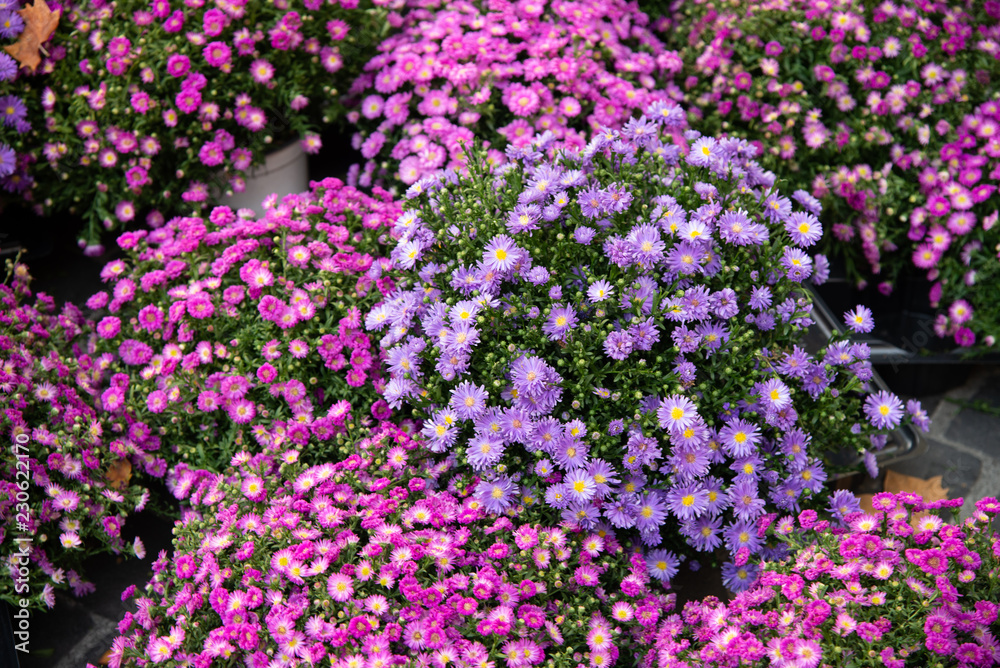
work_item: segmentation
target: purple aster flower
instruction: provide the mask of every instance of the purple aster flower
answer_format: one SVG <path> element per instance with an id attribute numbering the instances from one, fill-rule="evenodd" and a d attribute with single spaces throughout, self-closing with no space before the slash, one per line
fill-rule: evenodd
<path id="1" fill-rule="evenodd" d="M 916 425 L 923 431 L 929 431 L 930 420 L 928 415 L 918 400 L 907 400 L 906 409 L 910 416 L 912 423 Z"/>
<path id="2" fill-rule="evenodd" d="M 0 11 L 0 37 L 11 39 L 17 37 L 24 30 L 24 22 L 20 15 L 14 11 Z"/>
<path id="3" fill-rule="evenodd" d="M 680 325 L 671 332 L 671 337 L 675 345 L 682 354 L 690 353 L 696 351 L 700 344 L 700 337 L 695 330 L 689 329 L 682 325 Z"/>
<path id="4" fill-rule="evenodd" d="M 689 275 L 701 272 L 702 270 L 701 262 L 705 255 L 705 252 L 701 244 L 694 244 L 685 241 L 678 244 L 671 248 L 666 257 L 666 262 L 668 270 L 675 273 L 683 275 Z"/>
<path id="5" fill-rule="evenodd" d="M 635 349 L 645 351 L 651 350 L 654 344 L 659 341 L 659 332 L 653 319 L 650 318 L 633 324 L 628 331 L 632 336 Z"/>
<path id="6" fill-rule="evenodd" d="M 871 478 L 876 479 L 879 474 L 879 468 L 876 456 L 873 452 L 866 450 L 863 456 L 863 462 L 865 467 Z"/>
<path id="7" fill-rule="evenodd" d="M 502 413 L 500 423 L 502 433 L 507 440 L 524 444 L 530 433 L 532 425 L 527 411 L 516 408 L 505 408 Z"/>
<path id="8" fill-rule="evenodd" d="M 546 491 L 545 496 L 546 503 L 553 508 L 558 509 L 563 509 L 568 507 L 571 500 L 564 484 L 558 483 L 549 486 Z"/>
<path id="9" fill-rule="evenodd" d="M 682 481 L 688 481 L 700 478 L 708 472 L 711 462 L 708 451 L 703 446 L 683 445 L 674 447 L 668 460 L 668 464 L 677 478 Z"/>
<path id="10" fill-rule="evenodd" d="M 731 318 L 737 314 L 739 310 L 736 292 L 729 288 L 724 288 L 712 294 L 710 302 L 712 311 L 716 316 L 723 319 L 727 319 Z"/>
<path id="11" fill-rule="evenodd" d="M 23 101 L 19 97 L 12 95 L 7 95 L 0 98 L 0 119 L 6 127 L 14 127 L 24 120 L 27 114 L 27 108 Z"/>
<path id="12" fill-rule="evenodd" d="M 706 509 L 708 513 L 714 516 L 722 513 L 728 506 L 728 497 L 723 491 L 724 481 L 713 476 L 709 476 L 702 481 L 707 494 L 708 505 Z"/>
<path id="13" fill-rule="evenodd" d="M 595 528 L 600 520 L 600 508 L 589 502 L 571 502 L 568 508 L 564 509 L 561 514 L 562 520 L 588 530 Z M 583 568 L 587 568 L 593 571 L 590 576 L 596 581 L 598 573 L 589 566 Z"/>
<path id="14" fill-rule="evenodd" d="M 854 333 L 866 333 L 871 332 L 874 327 L 874 323 L 872 313 L 868 308 L 862 305 L 858 305 L 854 310 L 846 313 L 844 317 L 847 325 Z"/>
<path id="15" fill-rule="evenodd" d="M 733 512 L 740 520 L 754 520 L 764 513 L 765 502 L 758 497 L 758 486 L 755 481 L 745 480 L 735 483 L 728 491 L 728 498 Z"/>
<path id="16" fill-rule="evenodd" d="M 533 285 L 539 286 L 547 283 L 550 279 L 550 273 L 545 267 L 537 266 L 529 270 L 525 276 L 525 279 Z"/>
<path id="17" fill-rule="evenodd" d="M 609 463 L 601 459 L 593 459 L 586 470 L 594 481 L 597 497 L 603 497 L 611 492 L 611 485 L 615 485 L 620 482 L 617 477 L 617 473 Z"/>
<path id="18" fill-rule="evenodd" d="M 737 567 L 733 562 L 725 562 L 722 569 L 723 583 L 729 590 L 735 593 L 739 593 L 749 590 L 756 581 L 759 573 L 759 565 L 752 563 L 748 563 Z"/>
<path id="19" fill-rule="evenodd" d="M 810 489 L 813 493 L 817 493 L 822 490 L 823 484 L 827 480 L 827 475 L 820 462 L 816 460 L 810 460 L 808 464 L 794 475 L 801 481 L 802 488 L 806 489 Z"/>
<path id="20" fill-rule="evenodd" d="M 670 489 L 667 493 L 666 498 L 670 512 L 679 519 L 684 521 L 693 519 L 705 513 L 708 504 L 706 492 L 700 483 L 694 482 Z"/>
<path id="21" fill-rule="evenodd" d="M 661 457 L 661 453 L 658 442 L 655 438 L 645 436 L 638 432 L 634 432 L 628 440 L 625 458 L 625 467 L 631 470 L 637 470 L 642 466 L 651 464 L 657 461 Z"/>
<path id="22" fill-rule="evenodd" d="M 687 397 L 675 394 L 662 400 L 657 410 L 659 425 L 673 433 L 681 433 L 685 429 L 693 425 L 698 415 L 695 405 Z"/>
<path id="23" fill-rule="evenodd" d="M 522 254 L 511 238 L 505 235 L 497 235 L 488 244 L 483 254 L 483 265 L 486 270 L 501 273 L 512 269 Z"/>
<path id="24" fill-rule="evenodd" d="M 632 352 L 634 345 L 634 341 L 632 336 L 627 330 L 622 330 L 610 333 L 605 340 L 604 345 L 604 349 L 607 355 L 613 359 L 618 360 L 623 360 Z"/>
<path id="25" fill-rule="evenodd" d="M 807 279 L 810 275 L 812 271 L 812 260 L 805 252 L 800 249 L 786 246 L 783 250 L 783 255 L 781 261 L 782 266 L 786 268 L 786 276 L 789 280 L 800 282 Z"/>
<path id="26" fill-rule="evenodd" d="M 753 243 L 753 232 L 756 226 L 751 220 L 745 210 L 738 209 L 734 211 L 727 211 L 720 216 L 718 223 L 720 236 L 725 241 L 734 245 L 743 246 Z"/>
<path id="27" fill-rule="evenodd" d="M 781 438 L 781 452 L 792 460 L 790 465 L 794 468 L 801 468 L 806 465 L 807 458 L 806 453 L 811 437 L 806 433 L 800 429 L 791 429 L 784 434 Z"/>
<path id="28" fill-rule="evenodd" d="M 575 468 L 584 466 L 587 461 L 588 447 L 584 442 L 568 437 L 562 436 L 555 449 L 554 456 L 558 464 L 565 470 L 569 470 Z"/>
<path id="29" fill-rule="evenodd" d="M 680 563 L 675 554 L 667 550 L 651 550 L 646 556 L 646 560 L 647 572 L 654 578 L 663 582 L 668 582 L 677 574 Z"/>
<path id="30" fill-rule="evenodd" d="M 624 478 L 620 486 L 615 490 L 617 494 L 626 496 L 630 498 L 638 494 L 644 489 L 647 482 L 647 477 L 641 472 L 629 472 Z"/>
<path id="31" fill-rule="evenodd" d="M 759 442 L 761 434 L 758 428 L 754 423 L 735 418 L 727 422 L 719 433 L 720 440 L 726 453 L 735 458 L 746 457 L 752 453 Z"/>
<path id="32" fill-rule="evenodd" d="M 788 198 L 772 193 L 765 198 L 763 205 L 764 211 L 764 215 L 773 222 L 782 222 L 788 219 L 791 213 L 791 203 Z"/>
<path id="33" fill-rule="evenodd" d="M 518 487 L 508 476 L 502 475 L 492 481 L 482 481 L 476 486 L 475 496 L 483 505 L 487 512 L 493 514 L 500 514 L 513 505 L 518 493 Z"/>
<path id="34" fill-rule="evenodd" d="M 811 213 L 817 216 L 821 213 L 822 207 L 820 201 L 804 190 L 797 190 L 792 194 L 792 198 L 794 199 L 807 210 Z"/>
<path id="35" fill-rule="evenodd" d="M 17 62 L 6 53 L 0 53 L 0 81 L 8 81 L 14 78 L 17 72 L 18 68 Z"/>
<path id="36" fill-rule="evenodd" d="M 576 315 L 574 309 L 570 306 L 564 306 L 556 305 L 552 310 L 543 328 L 543 332 L 547 334 L 549 340 L 556 341 L 561 339 L 576 325 L 577 321 Z"/>
<path id="37" fill-rule="evenodd" d="M 618 187 L 611 185 L 602 191 L 602 197 L 605 210 L 609 213 L 621 213 L 627 210 L 633 198 L 632 194 L 622 187 Z"/>
<path id="38" fill-rule="evenodd" d="M 788 387 L 780 380 L 775 378 L 759 385 L 759 394 L 764 404 L 774 410 L 779 410 L 783 408 L 791 402 L 790 393 Z"/>
<path id="39" fill-rule="evenodd" d="M 5 177 L 13 173 L 16 167 L 16 153 L 13 148 L 0 142 L 0 178 Z"/>
<path id="40" fill-rule="evenodd" d="M 864 410 L 872 425 L 878 429 L 892 429 L 899 425 L 904 414 L 903 406 L 900 400 L 894 394 L 884 391 L 869 395 L 865 400 Z"/>
<path id="41" fill-rule="evenodd" d="M 739 519 L 726 526 L 723 532 L 725 544 L 730 553 L 734 554 L 741 548 L 746 547 L 752 555 L 757 553 L 762 545 L 762 540 L 758 538 L 755 520 L 745 520 Z"/>
<path id="42" fill-rule="evenodd" d="M 763 461 L 759 455 L 755 453 L 749 456 L 737 459 L 728 467 L 737 473 L 736 480 L 755 480 L 759 479 L 763 465 Z"/>
<path id="43" fill-rule="evenodd" d="M 831 514 L 843 522 L 847 515 L 857 512 L 861 512 L 860 500 L 850 491 L 845 489 L 841 489 L 833 492 L 830 496 L 828 509 Z"/>
<path id="44" fill-rule="evenodd" d="M 534 425 L 531 445 L 553 456 L 562 436 L 562 426 L 560 422 L 554 418 L 550 417 L 546 417 L 538 420 Z"/>
<path id="45" fill-rule="evenodd" d="M 582 214 L 588 218 L 596 218 L 606 213 L 603 197 L 603 193 L 599 186 L 595 186 L 591 188 L 583 191 L 578 194 L 577 201 L 580 206 Z"/>
<path id="46" fill-rule="evenodd" d="M 635 526 L 635 510 L 631 504 L 621 499 L 619 499 L 614 502 L 604 506 L 604 517 L 615 527 L 621 529 L 628 529 Z"/>
<path id="47" fill-rule="evenodd" d="M 503 441 L 491 435 L 483 434 L 477 434 L 470 440 L 466 451 L 466 455 L 469 463 L 475 470 L 480 471 L 497 463 L 501 458 L 504 452 L 505 448 Z"/>
<path id="48" fill-rule="evenodd" d="M 821 254 L 816 254 L 813 258 L 814 267 L 811 282 L 816 285 L 821 285 L 825 283 L 829 277 L 830 273 L 830 266 L 829 261 L 825 255 Z"/>
<path id="49" fill-rule="evenodd" d="M 535 356 L 522 356 L 516 360 L 512 367 L 512 379 L 516 388 L 521 393 L 536 395 L 544 389 L 548 373 L 548 365 L 542 360 Z"/>
<path id="50" fill-rule="evenodd" d="M 596 233 L 596 229 L 585 226 L 580 226 L 574 230 L 573 235 L 574 241 L 582 245 L 589 245 L 593 239 Z"/>
<path id="51" fill-rule="evenodd" d="M 587 291 L 588 299 L 591 304 L 598 303 L 614 295 L 614 289 L 612 285 L 609 281 L 601 279 L 592 284 Z"/>
<path id="52" fill-rule="evenodd" d="M 537 205 L 531 204 L 518 204 L 508 216 L 507 223 L 507 229 L 512 234 L 534 230 L 538 229 L 538 223 L 541 213 L 540 209 Z"/>
<path id="53" fill-rule="evenodd" d="M 586 502 L 591 500 L 596 494 L 596 484 L 585 468 L 577 468 L 570 472 L 566 477 L 563 482 L 568 494 L 574 502 Z"/>
<path id="54" fill-rule="evenodd" d="M 603 251 L 610 261 L 616 265 L 623 268 L 628 266 L 631 262 L 630 245 L 625 239 L 617 235 L 613 235 L 604 240 Z"/>
<path id="55" fill-rule="evenodd" d="M 551 460 L 544 458 L 537 462 L 533 470 L 535 474 L 541 477 L 546 478 L 552 475 L 553 471 Z"/>
<path id="56" fill-rule="evenodd" d="M 714 322 L 709 323 L 701 323 L 696 327 L 696 331 L 700 338 L 703 346 L 711 351 L 719 350 L 723 343 L 729 341 L 729 333 L 726 328 Z"/>
<path id="57" fill-rule="evenodd" d="M 456 412 L 459 418 L 467 420 L 477 418 L 485 409 L 489 396 L 485 387 L 479 386 L 468 381 L 464 381 L 452 390 L 451 406 Z"/>
<path id="58" fill-rule="evenodd" d="M 635 520 L 637 528 L 642 532 L 657 531 L 667 517 L 667 506 L 660 492 L 653 490 L 645 492 L 641 499 L 634 504 L 635 510 Z"/>
<path id="59" fill-rule="evenodd" d="M 718 143 L 713 137 L 701 137 L 694 142 L 685 160 L 690 164 L 701 167 L 707 167 L 718 161 L 721 157 L 721 153 L 719 149 Z"/>
<path id="60" fill-rule="evenodd" d="M 813 399 L 817 399 L 826 389 L 829 385 L 831 380 L 824 365 L 819 363 L 811 363 L 807 365 L 802 376 L 802 386 L 810 395 Z"/>
<path id="61" fill-rule="evenodd" d="M 710 432 L 700 415 L 694 419 L 690 425 L 680 430 L 670 432 L 670 440 L 672 445 L 680 447 L 700 447 L 704 445 Z"/>
<path id="62" fill-rule="evenodd" d="M 749 302 L 751 308 L 757 311 L 762 311 L 766 309 L 771 305 L 772 299 L 771 290 L 767 285 L 755 287 L 753 288 Z"/>
<path id="63" fill-rule="evenodd" d="M 785 223 L 785 229 L 789 234 L 793 242 L 798 246 L 807 247 L 817 242 L 822 235 L 822 228 L 817 217 L 809 213 L 801 212 L 793 212 Z"/>
<path id="64" fill-rule="evenodd" d="M 852 344 L 847 341 L 839 341 L 833 343 L 828 347 L 823 359 L 823 363 L 835 366 L 845 366 L 849 365 L 855 361 Z"/>
<path id="65" fill-rule="evenodd" d="M 722 518 L 709 514 L 705 514 L 682 526 L 683 534 L 692 540 L 690 544 L 697 550 L 702 551 L 713 551 L 723 543 L 719 534 L 722 524 Z"/>
<path id="66" fill-rule="evenodd" d="M 634 262 L 640 266 L 648 269 L 653 267 L 662 260 L 664 250 L 666 246 L 660 237 L 659 231 L 652 225 L 644 223 L 632 229 L 626 239 L 629 244 Z"/>

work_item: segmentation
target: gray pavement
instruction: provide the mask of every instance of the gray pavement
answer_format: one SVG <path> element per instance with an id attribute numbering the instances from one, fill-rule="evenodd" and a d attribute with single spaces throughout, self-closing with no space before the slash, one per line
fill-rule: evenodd
<path id="1" fill-rule="evenodd" d="M 1000 497 L 1000 368 L 993 366 L 978 368 L 965 384 L 945 394 L 932 414 L 932 423 L 928 438 L 931 447 L 924 456 L 900 465 L 915 470 L 923 470 L 932 475 L 943 475 L 942 485 L 949 489 L 949 498 L 965 497 L 961 518 L 972 515 L 975 501 L 986 496 Z M 979 410 L 964 403 L 983 403 L 984 410 Z M 900 473 L 908 473 L 900 467 Z"/>

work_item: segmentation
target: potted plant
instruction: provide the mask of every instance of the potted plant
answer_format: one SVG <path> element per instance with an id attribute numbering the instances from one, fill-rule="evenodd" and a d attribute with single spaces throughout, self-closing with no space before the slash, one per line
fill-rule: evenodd
<path id="1" fill-rule="evenodd" d="M 763 3 L 733 4 L 699 2 L 678 4 L 669 33 L 686 66 L 677 79 L 683 82 L 692 125 L 704 132 L 746 138 L 758 147 L 760 163 L 788 181 L 790 189 L 806 191 L 823 202 L 830 231 L 823 249 L 844 261 L 850 280 L 862 286 L 871 281 L 886 295 L 909 276 L 924 273 L 932 283 L 930 305 L 940 309 L 934 332 L 961 347 L 986 351 L 994 343 L 1000 315 L 992 293 L 977 288 L 995 278 L 998 266 L 995 247 L 1000 240 L 994 194 L 1000 179 L 1000 145 L 997 138 L 1000 108 L 992 95 L 998 75 L 997 56 L 1000 51 L 1000 10 L 990 2 L 956 7 L 915 2 L 861 4 L 847 8 L 833 3 L 817 4 L 795 1 L 776 8 Z"/>
<path id="2" fill-rule="evenodd" d="M 792 558 L 764 565 L 759 586 L 727 603 L 714 599 L 688 603 L 682 614 L 662 621 L 645 665 L 661 667 L 684 665 L 715 666 L 730 665 L 728 657 L 806 667 L 865 665 L 898 668 L 909 665 L 990 666 L 1000 661 L 994 635 L 998 613 L 996 569 L 1000 563 L 998 535 L 989 527 L 1000 508 L 995 497 L 978 500 L 974 516 L 959 524 L 956 516 L 963 499 L 926 503 L 917 495 L 881 493 L 873 497 L 874 513 L 853 513 L 847 529 L 837 530 L 807 512 L 774 520 L 769 530 L 795 551 Z M 925 511 L 954 508 L 953 524 Z"/>
<path id="3" fill-rule="evenodd" d="M 21 172 L 30 183 L 21 193 L 39 215 L 65 209 L 85 218 L 82 240 L 98 255 L 100 231 L 122 226 L 144 216 L 154 227 L 177 212 L 198 210 L 225 193 L 243 191 L 247 171 L 263 162 L 266 153 L 298 139 L 309 153 L 319 149 L 317 128 L 337 112 L 324 106 L 324 100 L 334 95 L 342 78 L 353 79 L 352 68 L 385 26 L 386 3 L 305 1 L 301 3 L 172 3 L 167 0 L 130 0 L 113 4 L 94 2 L 68 8 L 60 20 L 66 27 L 57 33 L 56 47 L 67 51 L 43 86 L 26 89 L 35 99 L 30 130 L 7 143 L 21 154 Z"/>
<path id="4" fill-rule="evenodd" d="M 628 665 L 645 651 L 633 629 L 652 628 L 674 599 L 653 576 L 656 567 L 608 535 L 562 524 L 528 509 L 518 514 L 496 514 L 474 500 L 475 476 L 465 467 L 437 460 L 421 441 L 386 423 L 372 433 L 346 441 L 343 461 L 305 466 L 300 448 L 277 447 L 260 454 L 241 452 L 221 475 L 184 470 L 174 478 L 178 496 L 189 505 L 183 520 L 176 525 L 174 554 L 161 554 L 145 591 L 126 590 L 137 599 L 135 611 L 125 613 L 109 655 L 112 668 L 154 664 L 207 666 L 224 658 L 252 668 L 263 668 L 278 660 L 288 665 L 382 666 L 410 662 L 445 664 L 530 666 L 554 660 L 555 664 Z"/>
<path id="5" fill-rule="evenodd" d="M 161 477 L 167 468 L 157 452 L 160 443 L 143 422 L 106 418 L 96 407 L 104 387 L 128 389 L 128 379 L 109 373 L 108 359 L 94 351 L 93 326 L 78 308 L 68 303 L 58 310 L 51 296 L 32 292 L 27 266 L 8 260 L 5 281 L 0 286 L 0 392 L 4 407 L 0 415 L 5 450 L 0 481 L 0 554 L 7 569 L 0 585 L 0 599 L 18 608 L 53 608 L 57 590 L 70 590 L 78 597 L 93 591 L 94 585 L 86 580 L 82 567 L 87 556 L 109 552 L 143 558 L 146 551 L 140 538 L 126 542 L 121 529 L 129 517 L 145 507 L 151 493 L 132 472 Z"/>
<path id="6" fill-rule="evenodd" d="M 311 437 L 328 444 L 351 423 L 388 418 L 390 411 L 379 395 L 385 381 L 377 342 L 363 330 L 363 313 L 393 287 L 391 280 L 378 274 L 389 261 L 384 255 L 395 233 L 392 226 L 402 209 L 383 191 L 376 189 L 373 197 L 328 178 L 305 193 L 270 199 L 262 215 L 238 215 L 226 206 L 215 207 L 206 217 L 177 217 L 159 229 L 124 232 L 117 240 L 123 256 L 107 264 L 101 274 L 109 288 L 92 296 L 86 304 L 96 311 L 97 350 L 109 357 L 112 370 L 130 378 L 129 390 L 105 410 L 149 423 L 166 442 L 163 454 L 172 466 L 181 462 L 200 468 L 222 470 L 238 447 L 265 446 L 265 434 L 280 427 L 283 438 L 298 444 Z M 317 446 L 311 455 L 320 458 L 326 450 Z"/>
<path id="7" fill-rule="evenodd" d="M 926 428 L 926 416 L 916 401 L 905 406 L 890 392 L 868 392 L 867 346 L 837 339 L 810 356 L 801 347 L 812 309 L 806 283 L 825 279 L 826 258 L 806 252 L 823 234 L 813 197 L 784 198 L 773 176 L 749 157 L 754 151 L 747 141 L 686 134 L 690 153 L 662 139 L 681 122 L 676 109 L 658 103 L 618 131 L 605 128 L 579 153 L 547 158 L 551 134 L 528 147 L 507 149 L 511 163 L 490 168 L 480 150 L 464 178 L 453 172 L 434 174 L 411 185 L 392 257 L 397 290 L 367 315 L 366 327 L 382 334 L 389 377 L 383 397 L 393 407 L 413 409 L 431 449 L 452 455 L 493 485 L 480 489 L 477 498 L 492 511 L 503 512 L 525 494 L 587 529 L 605 523 L 634 536 L 646 546 L 693 557 L 724 547 L 730 559 L 742 548 L 773 557 L 783 553 L 756 536 L 756 521 L 769 510 L 824 506 L 832 455 L 842 448 L 856 451 L 875 476 L 875 452 L 886 444 L 885 432 L 909 417 Z M 860 305 L 845 316 L 852 331 L 870 330 L 872 313 Z M 750 586 L 752 576 L 735 577 L 730 560 L 725 580 L 734 591 Z"/>
<path id="8" fill-rule="evenodd" d="M 347 116 L 357 129 L 353 143 L 367 161 L 353 174 L 360 184 L 397 181 L 409 186 L 421 177 L 443 167 L 460 167 L 466 160 L 462 143 L 469 144 L 475 135 L 486 142 L 491 162 L 504 162 L 504 146 L 522 147 L 547 130 L 557 137 L 551 148 L 582 148 L 589 133 L 601 126 L 617 127 L 655 100 L 667 101 L 681 96 L 673 84 L 661 87 L 666 75 L 682 65 L 675 53 L 668 52 L 648 28 L 648 18 L 631 2 L 503 2 L 421 3 L 400 17 L 401 30 L 381 43 L 378 55 L 370 59 L 349 92 L 357 107 Z"/>

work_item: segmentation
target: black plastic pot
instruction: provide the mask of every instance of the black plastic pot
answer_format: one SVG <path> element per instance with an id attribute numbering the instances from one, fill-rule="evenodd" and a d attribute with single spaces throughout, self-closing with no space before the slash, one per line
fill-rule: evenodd
<path id="1" fill-rule="evenodd" d="M 871 308 L 875 317 L 875 328 L 871 333 L 854 337 L 869 344 L 872 364 L 893 391 L 900 394 L 917 395 L 939 394 L 964 384 L 976 365 L 1000 364 L 1000 353 L 988 353 L 972 357 L 950 339 L 938 337 L 933 330 L 935 310 L 930 304 L 929 294 L 931 283 L 920 275 L 906 276 L 897 281 L 896 290 L 889 296 L 882 295 L 873 284 L 859 291 L 835 267 L 830 281 L 814 289 L 814 294 L 824 305 L 833 324 L 840 328 L 842 320 L 839 316 L 861 304 Z"/>
<path id="2" fill-rule="evenodd" d="M 893 430 L 885 447 L 875 454 L 879 468 L 924 454 L 929 447 L 920 432 L 908 425 L 903 425 Z M 806 351 L 813 353 L 824 346 L 834 332 L 842 332 L 844 327 L 822 297 L 813 290 L 813 317 L 815 324 L 810 328 L 805 341 Z M 844 466 L 860 468 L 861 460 L 854 452 L 843 451 L 833 458 L 832 464 L 839 467 Z M 869 383 L 878 390 L 888 391 L 891 389 L 879 373 L 877 366 Z M 921 394 L 907 390 L 901 394 Z"/>

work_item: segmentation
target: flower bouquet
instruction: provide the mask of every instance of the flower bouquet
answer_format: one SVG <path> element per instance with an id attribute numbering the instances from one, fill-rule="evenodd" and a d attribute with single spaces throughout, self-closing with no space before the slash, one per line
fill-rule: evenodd
<path id="1" fill-rule="evenodd" d="M 623 532 L 634 531 L 645 545 L 689 553 L 740 550 L 780 557 L 757 534 L 757 521 L 770 509 L 796 510 L 825 504 L 826 460 L 841 447 L 864 454 L 870 470 L 889 430 L 909 414 L 922 425 L 927 418 L 916 401 L 906 407 L 890 393 L 867 394 L 865 382 L 871 375 L 866 346 L 838 340 L 812 356 L 799 347 L 812 310 L 805 282 L 825 278 L 826 258 L 805 251 L 820 238 L 819 206 L 806 192 L 795 192 L 796 205 L 774 187 L 774 176 L 748 157 L 755 151 L 746 141 L 687 134 L 691 152 L 662 141 L 663 131 L 680 127 L 680 109 L 656 103 L 646 116 L 628 122 L 620 132 L 604 128 L 581 153 L 546 159 L 552 134 L 525 148 L 508 147 L 509 163 L 490 169 L 481 150 L 465 179 L 451 171 L 426 177 L 410 187 L 392 258 L 397 289 L 366 316 L 367 328 L 381 333 L 390 377 L 383 397 L 393 407 L 411 406 L 432 451 L 450 452 L 484 479 L 475 496 L 492 512 L 504 512 L 526 496 L 588 530 L 604 522 Z M 871 312 L 860 306 L 846 318 L 855 332 L 871 329 Z M 753 580 L 726 577 L 730 586 L 740 590 Z"/>
<path id="2" fill-rule="evenodd" d="M 38 214 L 65 209 L 86 219 L 84 239 L 98 255 L 100 230 L 119 227 L 144 214 L 154 225 L 175 213 L 197 209 L 226 192 L 241 192 L 248 169 L 263 162 L 265 152 L 299 138 L 309 153 L 320 149 L 316 127 L 336 115 L 336 109 L 324 107 L 324 99 L 335 98 L 340 80 L 351 81 L 360 69 L 352 70 L 385 26 L 386 2 L 312 0 L 259 3 L 236 0 L 173 2 L 166 0 L 129 0 L 113 4 L 97 1 L 70 7 L 62 17 L 64 38 L 56 43 L 68 55 L 56 64 L 44 87 L 25 89 L 38 100 L 28 120 L 32 129 L 8 143 L 21 154 L 20 191 Z"/>
<path id="3" fill-rule="evenodd" d="M 845 259 L 849 275 L 862 285 L 871 279 L 888 295 L 901 275 L 923 269 L 934 284 L 930 300 L 943 310 L 935 331 L 966 347 L 978 341 L 990 347 L 1000 326 L 1000 308 L 990 292 L 976 289 L 980 283 L 995 279 L 999 266 L 995 247 L 1000 240 L 995 194 L 1000 175 L 1000 107 L 991 94 L 1000 78 L 1000 12 L 995 3 L 960 3 L 956 6 L 908 1 L 896 3 L 755 2 L 723 7 L 701 2 L 679 4 L 672 31 L 686 66 L 681 75 L 693 126 L 704 132 L 746 138 L 757 146 L 760 164 L 823 201 L 832 232 L 823 248 Z"/>
<path id="4" fill-rule="evenodd" d="M 566 526 L 539 524 L 530 510 L 504 516 L 491 513 L 472 496 L 476 476 L 450 461 L 438 462 L 422 442 L 387 423 L 351 446 L 352 453 L 341 462 L 304 466 L 299 448 L 274 447 L 261 454 L 238 453 L 222 475 L 179 468 L 172 481 L 175 494 L 190 506 L 174 529 L 176 552 L 157 558 L 152 579 L 121 623 L 109 657 L 112 668 L 153 664 L 207 666 L 226 661 L 250 667 L 326 665 L 363 668 L 397 665 L 528 666 L 543 664 L 610 666 L 644 649 L 632 629 L 652 629 L 674 600 L 648 576 L 653 567 L 611 537 Z"/>
<path id="5" fill-rule="evenodd" d="M 72 303 L 57 312 L 52 298 L 39 292 L 31 303 L 30 277 L 26 265 L 8 263 L 10 285 L 0 284 L 0 394 L 4 408 L 0 413 L 0 431 L 5 438 L 0 491 L 0 543 L 5 575 L 0 580 L 0 599 L 22 608 L 53 607 L 57 590 L 70 588 L 77 597 L 93 590 L 94 585 L 84 580 L 80 566 L 87 556 L 108 551 L 144 557 L 142 540 L 125 543 L 121 528 L 131 513 L 143 510 L 150 492 L 131 479 L 133 468 L 162 476 L 166 467 L 155 455 L 159 442 L 144 423 L 126 419 L 107 420 L 94 408 L 100 387 L 109 381 L 114 386 L 128 388 L 128 378 L 109 374 L 109 358 L 94 353 L 92 338 L 93 326 Z M 124 452 L 123 441 L 135 444 L 132 452 Z"/>
<path id="6" fill-rule="evenodd" d="M 791 559 L 764 565 L 759 587 L 737 596 L 729 605 L 712 599 L 688 603 L 681 614 L 662 619 L 654 650 L 647 653 L 645 667 L 732 666 L 734 656 L 742 662 L 805 668 L 827 665 L 902 668 L 906 666 L 994 666 L 1000 663 L 1000 647 L 996 636 L 1000 591 L 996 575 L 1000 566 L 1000 539 L 988 526 L 1000 509 L 997 499 L 987 498 L 976 503 L 977 513 L 962 524 L 944 524 L 938 516 L 920 512 L 961 506 L 962 499 L 924 504 L 918 495 L 880 493 L 874 497 L 874 514 L 851 514 L 848 529 L 836 531 L 807 511 L 794 518 L 788 515 L 772 525 L 771 531 L 796 551 Z"/>
<path id="7" fill-rule="evenodd" d="M 422 2 L 402 18 L 403 29 L 380 44 L 378 55 L 369 61 L 349 92 L 361 105 L 348 116 L 359 128 L 353 140 L 367 161 L 358 177 L 361 184 L 388 179 L 409 185 L 441 167 L 458 168 L 466 161 L 463 144 L 469 144 L 474 134 L 487 140 L 491 161 L 502 162 L 504 145 L 525 146 L 537 135 L 549 130 L 557 137 L 552 147 L 582 148 L 589 132 L 605 125 L 616 127 L 657 99 L 663 101 L 681 96 L 676 87 L 658 88 L 668 74 L 682 65 L 647 28 L 648 19 L 634 4 L 623 1 L 543 2 L 498 2 Z"/>
<path id="8" fill-rule="evenodd" d="M 262 447 L 275 431 L 295 444 L 312 437 L 325 444 L 354 420 L 385 419 L 391 412 L 378 395 L 383 385 L 379 352 L 363 329 L 362 314 L 392 288 L 392 280 L 379 275 L 388 261 L 380 250 L 392 241 L 392 224 L 402 210 L 381 189 L 369 197 L 333 178 L 314 184 L 311 192 L 271 200 L 261 216 L 238 217 L 229 207 L 217 207 L 205 218 L 175 218 L 159 229 L 125 232 L 117 241 L 125 256 L 106 265 L 101 275 L 110 288 L 92 296 L 86 305 L 107 314 L 96 324 L 97 348 L 112 359 L 111 367 L 131 380 L 128 387 L 104 394 L 101 407 L 113 416 L 123 415 L 149 423 L 167 444 L 164 454 L 172 464 L 183 461 L 200 468 L 221 470 L 246 439 L 255 438 Z M 328 451 L 322 446 L 311 451 L 316 460 Z"/>

